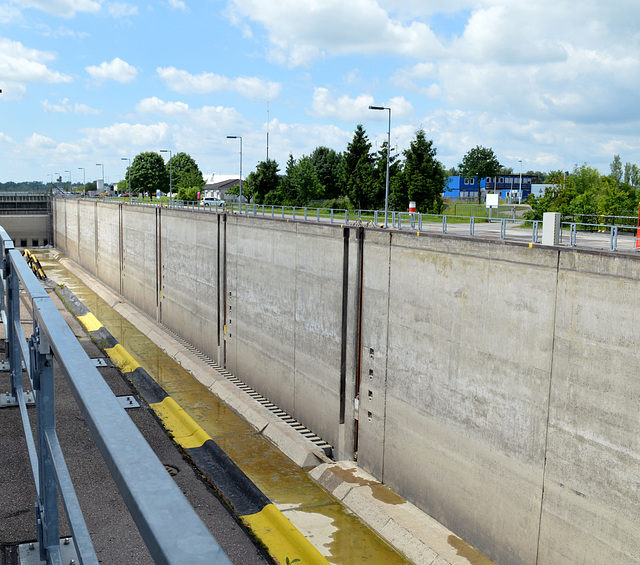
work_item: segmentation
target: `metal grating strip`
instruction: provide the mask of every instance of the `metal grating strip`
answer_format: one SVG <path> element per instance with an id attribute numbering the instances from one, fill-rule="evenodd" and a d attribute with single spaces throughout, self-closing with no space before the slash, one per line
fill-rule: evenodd
<path id="1" fill-rule="evenodd" d="M 264 406 L 299 433 L 323 450 L 327 457 L 332 457 L 333 447 L 327 442 L 308 429 L 249 386 L 227 370 L 221 367 L 207 356 L 174 332 L 163 325 L 164 330 L 191 352 L 224 377 L 250 396 Z"/>

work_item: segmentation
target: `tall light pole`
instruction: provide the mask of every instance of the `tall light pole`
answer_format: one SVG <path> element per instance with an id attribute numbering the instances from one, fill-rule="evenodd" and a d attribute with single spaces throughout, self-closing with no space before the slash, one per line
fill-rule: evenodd
<path id="1" fill-rule="evenodd" d="M 69 174 L 69 192 L 71 192 L 71 171 L 67 170 L 64 171 L 64 172 Z"/>
<path id="2" fill-rule="evenodd" d="M 242 136 L 227 136 L 228 139 L 240 139 L 240 173 L 239 196 L 239 201 L 240 213 L 242 213 L 242 160 L 243 162 L 242 153 Z"/>
<path id="3" fill-rule="evenodd" d="M 172 160 L 172 154 L 171 150 L 160 150 L 161 153 L 168 152 L 169 152 L 170 156 L 169 162 L 170 168 L 170 186 L 169 197 L 171 200 L 172 194 L 172 163 L 171 158 Z"/>
<path id="4" fill-rule="evenodd" d="M 129 195 L 131 198 L 131 159 L 129 158 L 121 158 L 121 160 L 127 160 L 129 164 L 128 169 L 128 179 L 129 191 Z"/>
<path id="5" fill-rule="evenodd" d="M 518 203 L 521 204 L 522 190 L 522 159 L 519 159 L 520 167 L 520 174 L 518 199 Z"/>
<path id="6" fill-rule="evenodd" d="M 389 189 L 389 177 L 390 155 L 390 138 L 391 116 L 391 108 L 389 107 L 376 106 L 370 105 L 368 109 L 375 110 L 388 110 L 388 129 L 387 152 L 386 174 L 385 193 L 385 220 L 384 227 L 387 228 L 388 226 L 388 211 Z"/>
<path id="7" fill-rule="evenodd" d="M 86 172 L 84 167 L 79 167 L 78 170 L 83 170 L 83 190 L 82 188 L 83 197 L 85 196 L 86 182 Z"/>

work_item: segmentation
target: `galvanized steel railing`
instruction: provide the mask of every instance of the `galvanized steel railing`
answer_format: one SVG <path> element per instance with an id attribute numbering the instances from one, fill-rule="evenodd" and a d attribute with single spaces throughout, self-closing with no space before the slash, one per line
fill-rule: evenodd
<path id="1" fill-rule="evenodd" d="M 63 455 L 56 431 L 54 400 L 53 363 L 55 359 L 69 386 L 98 447 L 155 562 L 165 564 L 231 565 L 228 559 L 118 401 L 83 349 L 58 310 L 17 249 L 4 229 L 0 227 L 0 238 L 2 246 L 2 282 L 0 286 L 1 316 L 6 331 L 7 349 L 11 379 L 10 403 L 17 404 L 21 415 L 36 492 L 36 527 L 41 559 L 48 564 L 62 564 L 60 549 L 58 505 L 59 491 L 70 526 L 79 563 L 98 565 L 98 560 Z M 34 332 L 26 339 L 20 320 L 20 287 L 24 290 L 31 305 Z M 23 361 L 36 406 L 37 443 L 32 434 L 23 385 Z M 179 520 L 168 520 L 169 516 L 179 516 Z"/>
<path id="2" fill-rule="evenodd" d="M 388 215 L 388 226 L 393 229 L 466 235 L 474 237 L 490 237 L 504 240 L 534 243 L 540 243 L 540 232 L 543 221 L 518 219 L 514 216 L 493 218 L 427 214 L 415 212 L 402 212 L 389 210 Z M 264 205 L 245 203 L 240 207 L 233 203 L 225 207 L 204 206 L 197 202 L 182 201 L 173 199 L 161 204 L 157 199 L 137 197 L 130 197 L 127 202 L 134 205 L 155 206 L 163 206 L 216 213 L 227 212 L 253 216 L 267 217 L 321 223 L 348 225 L 366 225 L 380 227 L 384 225 L 384 211 L 372 210 L 354 210 Z M 627 225 L 622 226 L 614 224 L 593 224 L 574 222 L 563 222 L 559 244 L 563 246 L 590 247 L 614 251 L 635 249 L 635 227 Z M 116 198 L 105 198 L 106 201 L 123 201 Z"/>

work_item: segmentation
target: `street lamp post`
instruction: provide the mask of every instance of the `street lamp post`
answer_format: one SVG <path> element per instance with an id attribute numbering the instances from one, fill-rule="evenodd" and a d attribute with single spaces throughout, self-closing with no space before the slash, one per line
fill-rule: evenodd
<path id="1" fill-rule="evenodd" d="M 172 154 L 171 150 L 160 150 L 161 153 L 168 152 L 169 152 L 170 156 L 169 162 L 170 168 L 170 186 L 169 197 L 171 200 L 172 194 L 172 163 L 171 158 L 172 160 Z"/>
<path id="2" fill-rule="evenodd" d="M 71 171 L 67 170 L 64 171 L 64 172 L 69 174 L 69 191 L 71 194 Z"/>
<path id="3" fill-rule="evenodd" d="M 389 189 L 389 177 L 390 155 L 390 138 L 391 116 L 391 108 L 389 107 L 376 106 L 370 105 L 368 109 L 375 110 L 388 110 L 388 130 L 387 153 L 386 173 L 385 194 L 385 220 L 384 227 L 387 228 L 388 226 L 388 211 Z"/>
<path id="4" fill-rule="evenodd" d="M 520 173 L 519 186 L 518 199 L 518 203 L 521 204 L 522 192 L 522 159 L 519 159 L 520 167 Z"/>
<path id="5" fill-rule="evenodd" d="M 239 203 L 240 213 L 242 213 L 242 165 L 243 159 L 242 150 L 242 136 L 227 136 L 228 139 L 240 139 L 240 172 L 239 195 Z"/>
<path id="6" fill-rule="evenodd" d="M 78 170 L 83 170 L 83 188 L 82 193 L 83 191 L 83 197 L 85 196 L 86 184 L 86 172 L 84 167 L 79 167 Z"/>
<path id="7" fill-rule="evenodd" d="M 121 160 L 127 160 L 129 164 L 128 169 L 128 181 L 129 191 L 129 195 L 131 198 L 131 159 L 129 158 L 121 158 Z"/>

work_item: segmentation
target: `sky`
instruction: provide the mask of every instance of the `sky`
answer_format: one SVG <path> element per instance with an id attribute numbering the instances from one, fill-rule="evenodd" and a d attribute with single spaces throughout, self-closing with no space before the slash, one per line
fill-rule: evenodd
<path id="1" fill-rule="evenodd" d="M 434 142 L 438 158 L 447 168 L 457 166 L 468 151 L 478 145 L 492 148 L 502 165 L 518 170 L 568 170 L 585 163 L 607 174 L 614 154 L 624 162 L 640 163 L 640 10 L 636 0 L 424 0 L 161 0 L 153 2 L 118 2 L 106 0 L 0 0 L 0 182 L 30 180 L 48 182 L 57 176 L 79 183 L 104 177 L 107 183 L 124 179 L 128 160 L 145 151 L 187 152 L 205 175 L 240 173 L 240 141 L 226 136 L 242 136 L 242 171 L 245 178 L 267 154 L 284 170 L 290 153 L 297 159 L 322 145 L 344 152 L 358 124 L 362 124 L 375 150 L 387 138 L 389 112 L 369 110 L 370 104 L 391 108 L 391 145 L 402 152 L 421 127 Z"/>

